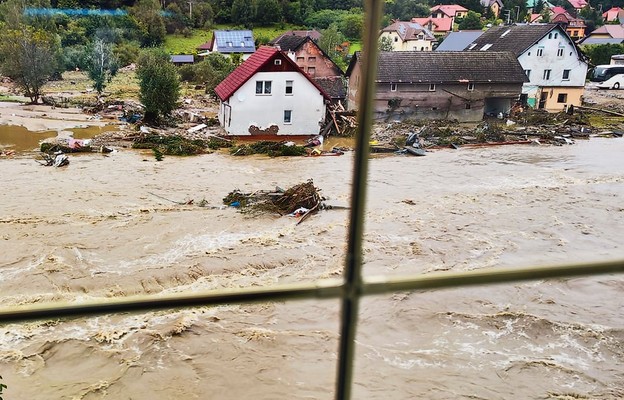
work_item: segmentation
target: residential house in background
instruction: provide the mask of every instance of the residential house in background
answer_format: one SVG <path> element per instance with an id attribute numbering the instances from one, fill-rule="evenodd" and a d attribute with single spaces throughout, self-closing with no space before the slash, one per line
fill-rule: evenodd
<path id="1" fill-rule="evenodd" d="M 255 44 L 253 34 L 251 30 L 215 30 L 211 40 L 197 47 L 198 52 L 198 56 L 205 56 L 213 52 L 219 53 L 225 56 L 230 56 L 233 54 L 242 54 L 242 59 L 245 60 L 251 56 L 255 51 Z"/>
<path id="2" fill-rule="evenodd" d="M 343 72 L 319 46 L 312 36 L 304 36 L 293 32 L 290 34 L 283 34 L 269 43 L 286 54 L 323 89 L 331 97 L 332 102 L 345 101 L 346 97 L 346 83 Z"/>
<path id="3" fill-rule="evenodd" d="M 612 25 L 608 24 L 600 27 L 591 32 L 590 34 L 579 42 L 579 45 L 602 44 L 618 44 L 624 42 L 624 25 Z"/>
<path id="4" fill-rule="evenodd" d="M 447 5 L 436 5 L 430 9 L 432 18 L 449 18 L 453 20 L 453 23 L 455 23 L 455 19 L 462 18 L 466 16 L 469 10 L 462 6 L 454 4 Z"/>
<path id="5" fill-rule="evenodd" d="M 419 24 L 431 32 L 437 37 L 443 37 L 454 29 L 452 25 L 453 20 L 449 18 L 439 18 L 425 17 L 423 18 L 412 18 L 410 22 Z"/>
<path id="6" fill-rule="evenodd" d="M 214 90 L 220 101 L 218 117 L 221 124 L 229 135 L 242 136 L 317 135 L 325 119 L 326 105 L 330 98 L 321 87 L 297 66 L 295 62 L 284 53 L 273 47 L 262 46 L 221 82 Z"/>
<path id="7" fill-rule="evenodd" d="M 577 12 L 581 11 L 582 9 L 589 5 L 588 1 L 586 0 L 568 0 L 568 1 Z"/>
<path id="8" fill-rule="evenodd" d="M 623 9 L 619 7 L 613 7 L 603 13 L 602 16 L 604 21 L 608 23 L 609 22 L 617 22 L 622 23 L 624 19 L 624 9 Z"/>
<path id="9" fill-rule="evenodd" d="M 465 30 L 467 31 L 450 32 L 444 39 L 441 44 L 436 47 L 435 51 L 461 51 L 465 49 L 468 45 L 474 41 L 483 34 L 483 30 Z"/>
<path id="10" fill-rule="evenodd" d="M 446 119 L 464 122 L 483 120 L 484 114 L 506 113 L 519 98 L 523 83 L 528 80 L 516 57 L 510 52 L 436 52 L 431 53 L 415 52 L 381 52 L 379 56 L 374 102 L 375 119 L 398 120 L 413 118 Z M 361 53 L 357 52 L 352 58 L 346 73 L 349 79 L 348 109 L 358 109 L 360 98 L 358 90 L 361 79 Z"/>
<path id="11" fill-rule="evenodd" d="M 585 34 L 586 25 L 583 19 L 577 18 L 571 15 L 571 14 L 561 7 L 553 7 L 551 10 L 551 22 L 560 24 L 566 31 L 573 41 L 577 41 L 583 38 Z"/>
<path id="12" fill-rule="evenodd" d="M 517 58 L 529 79 L 523 86 L 522 93 L 522 98 L 529 106 L 554 112 L 564 110 L 568 105 L 580 106 L 582 101 L 588 64 L 583 54 L 561 26 L 557 24 L 527 24 L 519 25 L 492 27 L 467 47 L 466 51 L 475 52 L 504 51 L 511 51 Z"/>
<path id="13" fill-rule="evenodd" d="M 290 30 L 285 32 L 276 38 L 271 41 L 271 43 L 281 40 L 283 36 L 284 37 L 296 36 L 301 37 L 310 37 L 313 41 L 318 42 L 321 36 L 320 32 L 314 29 L 309 30 Z"/>
<path id="14" fill-rule="evenodd" d="M 480 0 L 480 3 L 484 10 L 485 11 L 489 9 L 493 15 L 497 18 L 498 18 L 503 7 L 503 4 L 501 0 Z"/>
<path id="15" fill-rule="evenodd" d="M 414 22 L 397 21 L 382 29 L 380 33 L 380 38 L 389 37 L 392 43 L 393 51 L 432 51 L 434 45 L 437 41 L 433 33 L 419 24 Z"/>

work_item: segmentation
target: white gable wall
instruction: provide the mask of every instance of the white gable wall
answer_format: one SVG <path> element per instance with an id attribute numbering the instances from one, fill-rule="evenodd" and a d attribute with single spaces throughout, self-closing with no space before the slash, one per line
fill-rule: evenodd
<path id="1" fill-rule="evenodd" d="M 540 88 L 569 87 L 584 87 L 588 65 L 579 59 L 576 49 L 565 34 L 559 29 L 554 29 L 517 58 L 525 71 L 530 70 L 529 81 L 523 85 L 523 94 L 528 94 L 530 98 L 536 95 Z M 545 80 L 544 76 L 544 70 L 550 70 L 550 78 Z M 563 79 L 564 70 L 569 70 L 569 75 L 568 79 Z M 559 49 L 562 49 L 562 55 L 558 55 Z M 541 48 L 542 55 L 537 55 Z"/>
<path id="2" fill-rule="evenodd" d="M 258 72 L 238 89 L 228 100 L 226 104 L 221 104 L 219 118 L 226 131 L 232 135 L 250 135 L 249 128 L 253 124 L 262 130 L 269 128 L 272 124 L 278 126 L 278 135 L 311 135 L 318 134 L 320 130 L 320 123 L 324 121 L 325 113 L 325 106 L 324 99 L 318 88 L 298 72 Z M 271 81 L 271 95 L 256 95 L 256 81 Z M 285 94 L 287 80 L 293 80 L 293 95 Z M 284 110 L 291 110 L 291 124 L 284 122 Z"/>

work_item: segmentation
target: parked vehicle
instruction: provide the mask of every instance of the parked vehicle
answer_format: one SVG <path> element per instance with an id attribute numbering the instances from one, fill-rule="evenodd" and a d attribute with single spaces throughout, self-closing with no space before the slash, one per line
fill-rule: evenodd
<path id="1" fill-rule="evenodd" d="M 604 81 L 597 84 L 598 89 L 624 89 L 624 74 L 618 74 Z"/>
<path id="2" fill-rule="evenodd" d="M 597 65 L 594 69 L 590 77 L 590 81 L 595 82 L 603 82 L 618 74 L 624 74 L 624 65 Z"/>

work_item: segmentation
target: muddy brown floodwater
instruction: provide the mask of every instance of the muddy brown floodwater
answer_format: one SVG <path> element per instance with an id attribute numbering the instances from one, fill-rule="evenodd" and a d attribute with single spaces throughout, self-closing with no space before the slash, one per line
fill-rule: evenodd
<path id="1" fill-rule="evenodd" d="M 53 301 L 77 302 L 142 294 L 161 294 L 306 281 L 340 276 L 343 267 L 348 218 L 348 210 L 323 210 L 299 225 L 290 217 L 250 218 L 221 205 L 221 198 L 236 188 L 246 191 L 288 187 L 311 178 L 333 205 L 348 205 L 353 157 L 348 153 L 341 157 L 295 158 L 233 157 L 221 153 L 155 162 L 151 154 L 123 151 L 108 155 L 72 156 L 70 166 L 60 169 L 41 167 L 28 157 L 0 160 L 0 300 L 3 307 Z M 371 158 L 364 244 L 365 275 L 395 275 L 615 259 L 624 257 L 622 234 L 624 223 L 624 139 L 593 139 L 570 146 L 517 146 L 435 151 L 424 157 L 387 156 Z M 356 347 L 354 399 L 523 399 L 566 398 L 619 399 L 624 397 L 624 276 L 601 276 L 449 290 L 390 294 L 362 300 Z M 337 301 L 300 301 L 215 307 L 0 325 L 0 371 L 6 399 L 332 399 L 339 335 Z M 163 198 L 179 201 L 194 200 L 194 205 L 178 205 Z M 196 206 L 202 199 L 214 208 Z"/>

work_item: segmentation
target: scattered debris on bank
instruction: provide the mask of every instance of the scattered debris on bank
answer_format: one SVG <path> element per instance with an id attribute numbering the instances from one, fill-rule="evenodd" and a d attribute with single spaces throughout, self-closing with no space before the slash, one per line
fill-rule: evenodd
<path id="1" fill-rule="evenodd" d="M 376 145 L 371 147 L 371 152 L 395 151 L 404 149 L 409 136 L 416 133 L 418 142 L 415 147 L 425 149 L 443 148 L 444 147 L 457 148 L 461 146 L 481 146 L 511 144 L 545 144 L 558 145 L 573 144 L 576 139 L 588 139 L 592 136 L 613 137 L 621 137 L 624 124 L 624 115 L 606 118 L 601 110 L 578 107 L 570 112 L 550 113 L 545 111 L 519 108 L 513 111 L 508 118 L 490 118 L 478 124 L 461 124 L 451 121 L 405 121 L 374 126 L 372 136 Z"/>
<path id="2" fill-rule="evenodd" d="M 37 162 L 42 165 L 46 166 L 63 167 L 69 165 L 69 159 L 67 155 L 59 151 L 53 154 L 42 153 L 41 156 L 43 161 L 35 160 Z"/>
<path id="3" fill-rule="evenodd" d="M 256 142 L 234 146 L 230 148 L 230 154 L 237 156 L 243 156 L 255 154 L 265 154 L 271 157 L 284 156 L 301 156 L 306 154 L 306 147 L 297 145 L 293 142 L 281 141 L 277 142 L 265 140 Z"/>
<path id="4" fill-rule="evenodd" d="M 164 155 L 185 156 L 201 154 L 205 153 L 209 150 L 215 150 L 221 148 L 232 146 L 231 142 L 227 139 L 215 137 L 208 139 L 191 139 L 178 134 L 144 133 L 135 137 L 133 141 L 132 148 L 139 149 L 152 149 L 157 159 L 159 154 Z"/>
<path id="5" fill-rule="evenodd" d="M 313 182 L 310 178 L 307 182 L 298 184 L 286 190 L 277 187 L 273 190 L 255 191 L 248 194 L 237 189 L 231 192 L 223 199 L 223 204 L 237 208 L 243 213 L 254 215 L 266 214 L 289 215 L 295 217 L 301 217 L 300 223 L 309 215 L 321 209 L 327 207 L 322 203 L 325 199 L 320 194 L 320 189 L 314 186 Z"/>

